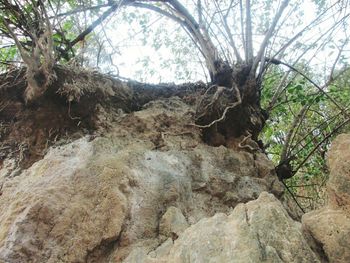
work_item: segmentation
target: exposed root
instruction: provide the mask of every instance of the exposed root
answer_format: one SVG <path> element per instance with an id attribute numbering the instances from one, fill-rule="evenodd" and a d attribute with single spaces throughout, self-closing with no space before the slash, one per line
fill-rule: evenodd
<path id="1" fill-rule="evenodd" d="M 108 75 L 104 75 L 94 71 L 62 66 L 55 66 L 54 70 L 57 78 L 37 101 L 30 105 L 26 105 L 22 95 L 27 86 L 26 75 L 26 68 L 21 68 L 0 74 L 0 167 L 6 159 L 14 159 L 20 168 L 25 169 L 29 167 L 46 153 L 48 148 L 53 145 L 58 145 L 85 135 L 97 134 L 105 129 L 109 129 L 114 120 L 120 122 L 120 116 L 140 109 L 146 104 L 154 100 L 176 96 L 182 98 L 184 102 L 193 105 L 200 94 L 204 93 L 207 87 L 204 83 L 200 82 L 180 85 L 170 84 L 157 85 L 137 83 L 125 83 Z M 156 147 L 163 147 L 161 135 L 154 139 Z M 163 125 L 167 126 L 170 121 L 165 115 Z M 162 127 L 153 127 L 160 132 L 164 131 Z M 193 112 L 187 116 L 190 120 Z M 138 122 L 135 126 L 142 126 Z M 165 109 L 170 105 L 164 105 Z"/>
<path id="2" fill-rule="evenodd" d="M 205 108 L 204 112 L 199 116 L 198 117 L 198 118 L 203 117 L 209 108 L 210 107 L 215 103 L 219 96 L 223 91 L 224 90 L 223 87 L 218 87 L 217 85 L 213 85 L 209 87 L 203 95 L 201 101 L 198 103 L 199 107 L 204 103 L 204 99 L 212 89 L 217 88 L 217 90 L 214 95 L 215 98 L 216 96 L 216 100 L 214 99 L 212 99 L 212 102 L 208 104 Z"/>
<path id="3" fill-rule="evenodd" d="M 218 102 L 219 98 L 224 91 L 226 90 L 230 91 L 230 92 L 234 90 L 236 94 L 237 101 L 231 104 L 224 109 L 223 113 L 220 118 L 216 119 L 210 123 L 206 125 L 191 124 L 193 125 L 193 126 L 201 128 L 209 128 L 215 124 L 224 120 L 228 111 L 236 107 L 242 103 L 241 95 L 239 90 L 236 85 L 232 85 L 234 86 L 230 89 L 225 88 L 227 87 L 217 86 L 217 91 L 215 92 L 211 101 L 204 109 L 204 112 L 198 117 L 201 117 L 209 113 L 208 112 L 208 111 L 211 106 Z M 214 86 L 212 86 L 207 90 L 209 90 Z M 207 91 L 205 94 L 209 93 Z M 202 99 L 201 104 L 203 101 Z"/>
<path id="4" fill-rule="evenodd" d="M 82 118 L 76 117 L 72 117 L 71 112 L 71 102 L 69 99 L 68 104 L 68 116 L 69 116 L 71 120 L 79 120 Z"/>
<path id="5" fill-rule="evenodd" d="M 248 135 L 244 137 L 242 141 L 238 143 L 238 148 L 243 149 L 247 149 L 252 152 L 254 152 L 260 150 L 260 148 L 258 144 L 253 140 L 251 139 L 252 135 L 251 133 L 247 131 L 247 133 Z"/>

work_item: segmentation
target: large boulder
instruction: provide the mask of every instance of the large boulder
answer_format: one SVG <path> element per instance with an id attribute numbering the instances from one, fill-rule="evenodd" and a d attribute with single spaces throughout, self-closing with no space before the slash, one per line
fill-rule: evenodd
<path id="1" fill-rule="evenodd" d="M 212 217 L 200 220 L 199 222 L 186 229 L 173 244 L 168 240 L 161 246 L 154 251 L 150 252 L 138 248 L 133 251 L 124 262 L 127 263 L 142 263 L 161 262 L 174 263 L 197 262 L 203 263 L 208 262 L 228 263 L 230 262 L 241 263 L 274 262 L 296 262 L 301 263 L 320 262 L 318 258 L 309 246 L 303 235 L 301 228 L 301 224 L 292 220 L 279 201 L 271 194 L 263 192 L 257 200 L 242 204 L 237 205 L 233 211 L 228 215 L 219 213 Z"/>
<path id="2" fill-rule="evenodd" d="M 327 187 L 329 202 L 324 208 L 305 214 L 302 219 L 303 226 L 306 232 L 310 234 L 323 249 L 329 261 L 339 263 L 346 262 L 350 262 L 350 175 L 350 134 L 342 134 L 335 139 L 328 154 L 328 158 L 330 171 L 330 175 Z"/>

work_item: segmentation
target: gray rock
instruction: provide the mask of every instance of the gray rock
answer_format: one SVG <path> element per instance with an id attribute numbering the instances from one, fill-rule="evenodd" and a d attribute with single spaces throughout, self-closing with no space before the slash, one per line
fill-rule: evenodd
<path id="1" fill-rule="evenodd" d="M 212 217 L 204 219 L 186 229 L 173 244 L 167 255 L 155 255 L 158 257 L 145 256 L 140 262 L 167 262 L 172 263 L 199 262 L 203 263 L 210 262 L 220 263 L 239 262 L 245 263 L 250 262 L 254 263 L 261 262 L 292 262 L 301 263 L 320 262 L 317 257 L 308 245 L 302 233 L 300 224 L 292 220 L 284 209 L 282 205 L 273 195 L 266 193 L 262 193 L 258 199 L 244 204 L 239 204 L 229 216 L 219 213 Z"/>
<path id="2" fill-rule="evenodd" d="M 168 208 L 166 212 L 162 217 L 160 221 L 159 228 L 160 235 L 163 235 L 168 238 L 169 237 L 175 239 L 189 226 L 186 220 L 186 219 L 182 213 L 181 210 L 175 207 L 172 206 Z"/>

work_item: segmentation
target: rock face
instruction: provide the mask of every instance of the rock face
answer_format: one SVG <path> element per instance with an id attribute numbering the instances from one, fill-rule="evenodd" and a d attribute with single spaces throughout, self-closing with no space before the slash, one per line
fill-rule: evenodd
<path id="1" fill-rule="evenodd" d="M 350 262 L 350 175 L 350 134 L 344 134 L 337 137 L 337 139 L 333 141 L 332 146 L 329 152 L 328 157 L 330 172 L 330 176 L 327 187 L 329 201 L 328 205 L 321 209 L 305 214 L 302 219 L 302 222 L 305 229 L 319 244 L 321 244 L 330 262 Z"/>
<path id="2" fill-rule="evenodd" d="M 138 263 L 149 262 L 167 262 L 171 263 L 194 262 L 240 262 L 244 263 L 251 262 L 318 262 L 320 261 L 308 245 L 302 233 L 300 224 L 292 220 L 284 209 L 279 201 L 271 194 L 263 192 L 257 200 L 248 202 L 247 204 L 239 204 L 235 208 L 228 216 L 221 212 L 210 218 L 203 219 L 194 225 L 186 229 L 174 243 L 161 248 L 156 249 L 155 253 L 150 252 L 148 257 L 146 252 L 140 249 L 133 251 L 125 261 Z M 163 253 L 158 253 L 160 249 Z"/>
<path id="3" fill-rule="evenodd" d="M 123 178 L 123 169 L 113 170 L 113 165 L 102 167 L 98 156 L 93 157 L 93 148 L 85 138 L 63 147 L 51 150 L 44 159 L 38 162 L 19 176 L 6 181 L 3 185 L 0 206 L 0 261 L 9 262 L 83 262 L 86 257 L 105 242 L 110 242 L 117 239 L 126 216 L 127 210 L 126 196 L 121 187 L 127 178 Z"/>
<path id="4" fill-rule="evenodd" d="M 150 102 L 137 112 L 126 114 L 121 110 L 114 112 L 113 118 L 109 118 L 106 111 L 101 110 L 100 120 L 110 120 L 110 128 L 95 136 L 87 136 L 50 149 L 44 158 L 25 170 L 19 170 L 9 159 L 4 161 L 0 171 L 0 263 L 44 262 L 59 263 L 78 262 L 283 262 L 319 262 L 319 256 L 311 249 L 302 233 L 300 224 L 292 220 L 277 198 L 281 196 L 283 189 L 275 174 L 273 165 L 264 154 L 258 151 L 250 152 L 206 145 L 202 141 L 199 129 L 192 125 L 194 109 L 177 97 Z"/>

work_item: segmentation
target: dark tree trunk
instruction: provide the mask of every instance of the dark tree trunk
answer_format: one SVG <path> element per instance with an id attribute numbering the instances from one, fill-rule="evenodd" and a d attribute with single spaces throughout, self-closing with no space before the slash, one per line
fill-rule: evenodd
<path id="1" fill-rule="evenodd" d="M 264 110 L 260 107 L 260 93 L 261 83 L 257 81 L 255 77 L 250 74 L 251 70 L 251 65 L 243 64 L 236 64 L 233 68 L 225 63 L 218 63 L 218 73 L 212 77 L 213 80 L 212 87 L 203 97 L 197 109 L 196 122 L 198 125 L 203 127 L 203 134 L 204 138 L 209 144 L 218 145 L 226 145 L 232 139 L 250 135 L 253 140 L 257 141 L 259 134 L 263 128 L 267 117 Z M 225 113 L 226 108 L 239 100 L 235 89 L 239 91 L 241 102 L 236 106 L 231 108 Z M 214 122 L 216 123 L 208 127 L 204 127 Z M 222 118 L 221 121 L 216 122 L 214 121 Z M 225 115 L 223 119 L 222 117 L 224 113 Z"/>

